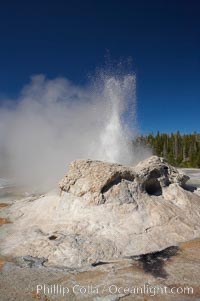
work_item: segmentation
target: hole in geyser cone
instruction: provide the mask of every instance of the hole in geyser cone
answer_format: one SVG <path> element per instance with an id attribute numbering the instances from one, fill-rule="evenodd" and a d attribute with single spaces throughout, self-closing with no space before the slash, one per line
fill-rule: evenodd
<path id="1" fill-rule="evenodd" d="M 92 267 L 96 267 L 97 266 L 109 264 L 109 262 L 105 262 L 99 261 L 97 262 L 95 262 L 91 264 Z"/>
<path id="2" fill-rule="evenodd" d="M 111 180 L 107 183 L 106 184 L 101 190 L 101 192 L 102 194 L 108 191 L 112 186 L 117 185 L 122 182 L 122 180 L 132 181 L 131 182 L 134 180 L 134 176 L 130 173 L 126 172 L 128 173 L 125 175 L 123 175 L 116 173 Z"/>
<path id="3" fill-rule="evenodd" d="M 57 236 L 56 235 L 52 235 L 47 239 L 52 240 L 56 240 L 57 238 Z"/>
<path id="4" fill-rule="evenodd" d="M 162 195 L 162 188 L 158 180 L 156 179 L 149 179 L 149 181 L 148 179 L 144 185 L 144 188 L 146 192 L 150 195 L 154 195 L 157 196 Z"/>

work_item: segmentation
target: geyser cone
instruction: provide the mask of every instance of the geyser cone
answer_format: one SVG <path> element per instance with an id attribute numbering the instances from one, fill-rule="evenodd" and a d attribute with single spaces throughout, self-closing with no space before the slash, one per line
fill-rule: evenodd
<path id="1" fill-rule="evenodd" d="M 48 259 L 47 265 L 57 265 L 75 268 L 90 265 L 96 262 L 122 259 L 133 256 L 158 251 L 183 241 L 199 237 L 200 233 L 199 207 L 200 197 L 196 194 L 186 190 L 185 183 L 189 178 L 160 158 L 153 156 L 133 168 L 123 166 L 118 164 L 87 160 L 77 160 L 71 163 L 67 174 L 60 183 L 61 194 L 49 194 L 38 199 L 33 199 L 30 203 L 30 198 L 17 202 L 8 209 L 10 219 L 13 224 L 9 224 L 9 229 L 4 232 L 1 241 L 1 254 L 6 255 L 21 256 L 30 255 L 34 257 L 44 257 Z"/>

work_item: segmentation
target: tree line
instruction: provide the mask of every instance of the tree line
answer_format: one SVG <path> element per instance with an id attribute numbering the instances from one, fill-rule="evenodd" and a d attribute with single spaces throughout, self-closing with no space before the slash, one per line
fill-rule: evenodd
<path id="1" fill-rule="evenodd" d="M 166 158 L 169 163 L 175 166 L 180 167 L 185 167 L 200 168 L 200 133 L 182 134 L 178 131 L 175 133 L 163 133 L 157 132 L 157 134 L 150 133 L 150 134 L 141 136 L 136 139 L 136 143 L 144 145 L 151 148 L 154 154 Z"/>

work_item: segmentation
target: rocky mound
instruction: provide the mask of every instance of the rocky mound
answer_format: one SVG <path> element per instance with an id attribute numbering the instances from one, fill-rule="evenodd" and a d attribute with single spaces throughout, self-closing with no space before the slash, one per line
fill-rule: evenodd
<path id="1" fill-rule="evenodd" d="M 162 195 L 162 187 L 166 187 L 173 183 L 177 183 L 179 186 L 184 187 L 189 177 L 181 173 L 175 168 L 171 166 L 162 158 L 155 156 L 153 156 L 148 159 L 141 162 L 134 168 L 126 167 L 121 165 L 108 163 L 99 161 L 85 160 L 77 160 L 71 163 L 68 173 L 62 180 L 59 185 L 62 191 L 68 192 L 78 197 L 83 197 L 93 204 L 102 204 L 113 201 L 113 202 L 128 203 L 134 203 L 137 198 L 139 193 L 147 193 L 150 195 Z"/>
<path id="2" fill-rule="evenodd" d="M 8 209 L 8 215 L 14 224 L 5 225 L 5 235 L 1 242 L 3 255 L 23 256 L 28 255 L 47 258 L 49 265 L 57 265 L 75 268 L 101 261 L 116 260 L 146 253 L 158 251 L 181 242 L 200 236 L 200 197 L 187 189 L 186 183 L 189 177 L 181 173 L 175 168 L 171 166 L 162 158 L 154 156 L 141 162 L 134 168 L 99 161 L 83 160 L 77 160 L 71 163 L 67 174 L 60 183 L 61 194 L 52 193 L 35 200 L 26 199 L 17 203 Z"/>

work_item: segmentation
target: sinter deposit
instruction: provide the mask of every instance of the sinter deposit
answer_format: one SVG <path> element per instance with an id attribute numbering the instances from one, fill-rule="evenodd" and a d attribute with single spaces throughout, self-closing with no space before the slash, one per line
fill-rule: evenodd
<path id="1" fill-rule="evenodd" d="M 135 167 L 127 167 L 117 164 L 88 160 L 77 160 L 71 163 L 67 174 L 59 184 L 61 191 L 50 193 L 37 199 L 27 198 L 16 203 L 8 209 L 7 213 L 13 224 L 5 225 L 4 234 L 1 243 L 1 252 L 5 255 L 21 256 L 30 255 L 39 258 L 43 257 L 48 259 L 47 265 L 64 266 L 74 268 L 85 266 L 101 261 L 116 260 L 136 255 L 157 251 L 184 241 L 200 236 L 200 197 L 185 184 L 189 178 L 170 165 L 162 158 L 153 156 L 141 162 Z"/>

